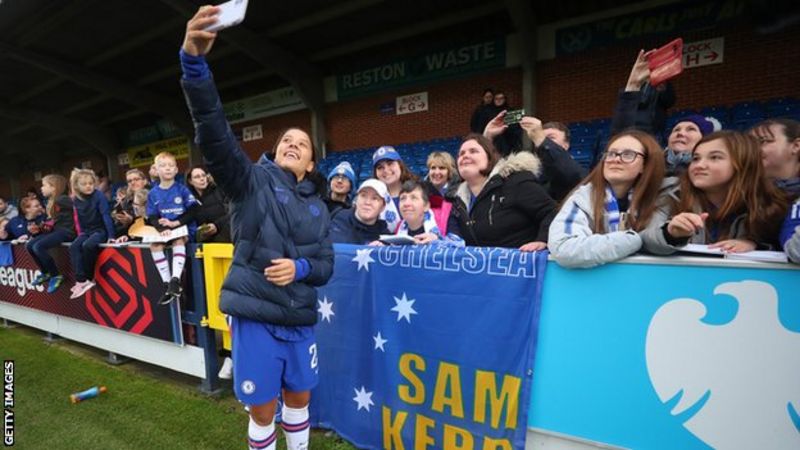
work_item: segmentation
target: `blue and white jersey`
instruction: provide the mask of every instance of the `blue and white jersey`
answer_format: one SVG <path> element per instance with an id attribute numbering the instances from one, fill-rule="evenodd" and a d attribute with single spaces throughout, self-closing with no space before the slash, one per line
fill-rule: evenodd
<path id="1" fill-rule="evenodd" d="M 146 209 L 146 217 L 156 216 L 160 218 L 165 218 L 169 220 L 176 220 L 185 213 L 192 206 L 199 203 L 186 186 L 180 183 L 175 182 L 169 188 L 165 189 L 158 185 L 154 186 L 148 194 Z M 193 236 L 197 225 L 191 222 L 188 226 L 190 236 Z"/>

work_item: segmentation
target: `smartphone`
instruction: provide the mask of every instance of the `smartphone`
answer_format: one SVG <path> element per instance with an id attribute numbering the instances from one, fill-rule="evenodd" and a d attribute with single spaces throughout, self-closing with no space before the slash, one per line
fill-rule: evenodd
<path id="1" fill-rule="evenodd" d="M 243 21 L 245 17 L 248 1 L 249 0 L 231 0 L 219 5 L 219 13 L 217 16 L 217 22 L 204 29 L 211 32 L 218 31 L 237 25 Z"/>
<path id="2" fill-rule="evenodd" d="M 517 110 L 507 111 L 503 119 L 505 125 L 510 125 L 515 124 L 520 122 L 525 115 L 525 111 L 526 110 L 522 109 Z"/>
<path id="3" fill-rule="evenodd" d="M 655 87 L 680 74 L 683 68 L 683 42 L 682 38 L 677 38 L 659 49 L 651 50 L 645 54 L 645 59 L 647 60 L 650 71 L 650 85 Z"/>

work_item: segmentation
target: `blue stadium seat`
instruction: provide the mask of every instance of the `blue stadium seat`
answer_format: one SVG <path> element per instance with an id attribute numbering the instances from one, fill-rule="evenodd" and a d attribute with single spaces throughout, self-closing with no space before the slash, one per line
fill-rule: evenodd
<path id="1" fill-rule="evenodd" d="M 765 112 L 760 103 L 756 102 L 743 102 L 734 105 L 731 110 L 731 118 L 734 126 L 738 129 L 743 130 L 761 121 L 765 118 Z"/>
<path id="2" fill-rule="evenodd" d="M 764 103 L 764 108 L 768 117 L 791 117 L 800 115 L 800 99 L 788 97 L 787 97 L 770 100 Z"/>

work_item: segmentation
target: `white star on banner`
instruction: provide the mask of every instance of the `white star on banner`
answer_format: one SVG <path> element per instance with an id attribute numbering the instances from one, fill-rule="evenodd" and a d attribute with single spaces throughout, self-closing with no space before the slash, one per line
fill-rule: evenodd
<path id="1" fill-rule="evenodd" d="M 335 315 L 333 308 L 333 303 L 331 300 L 330 303 L 325 295 L 323 300 L 318 302 L 319 305 L 318 312 L 322 314 L 322 320 L 326 321 L 331 322 L 331 316 Z"/>
<path id="2" fill-rule="evenodd" d="M 374 392 L 368 392 L 363 385 L 360 390 L 353 388 L 356 395 L 353 399 L 357 404 L 357 410 L 366 409 L 369 413 L 371 405 L 372 407 L 374 404 L 371 398 Z"/>
<path id="3" fill-rule="evenodd" d="M 373 249 L 360 249 L 356 251 L 356 255 L 351 261 L 359 263 L 357 270 L 359 271 L 363 268 L 367 271 L 369 271 L 369 264 L 376 262 L 370 255 Z"/>
<path id="4" fill-rule="evenodd" d="M 380 349 L 380 350 L 385 352 L 384 345 L 384 344 L 388 342 L 388 340 L 384 339 L 379 331 L 376 336 L 373 336 L 374 341 L 375 345 L 374 349 Z"/>
<path id="5" fill-rule="evenodd" d="M 413 310 L 414 299 L 409 300 L 404 292 L 401 298 L 393 297 L 396 303 L 395 307 L 391 308 L 391 311 L 394 311 L 398 313 L 397 322 L 404 318 L 410 323 L 412 314 L 417 314 L 417 311 Z"/>

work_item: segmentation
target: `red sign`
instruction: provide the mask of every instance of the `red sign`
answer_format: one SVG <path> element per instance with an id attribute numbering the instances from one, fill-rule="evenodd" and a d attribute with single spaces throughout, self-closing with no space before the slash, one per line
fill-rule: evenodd
<path id="1" fill-rule="evenodd" d="M 69 260 L 67 247 L 59 247 L 51 251 L 59 270 L 66 280 L 54 294 L 48 294 L 43 286 L 33 287 L 32 282 L 40 271 L 23 245 L 13 245 L 14 264 L 10 266 L 0 267 L 0 301 L 77 319 L 133 333 L 180 344 L 183 344 L 179 306 L 175 304 L 160 306 L 158 301 L 163 291 L 163 284 L 148 250 L 139 248 L 105 248 L 100 252 L 96 265 L 95 278 L 96 286 L 79 299 L 70 299 L 70 288 L 74 283 L 74 275 Z"/>

